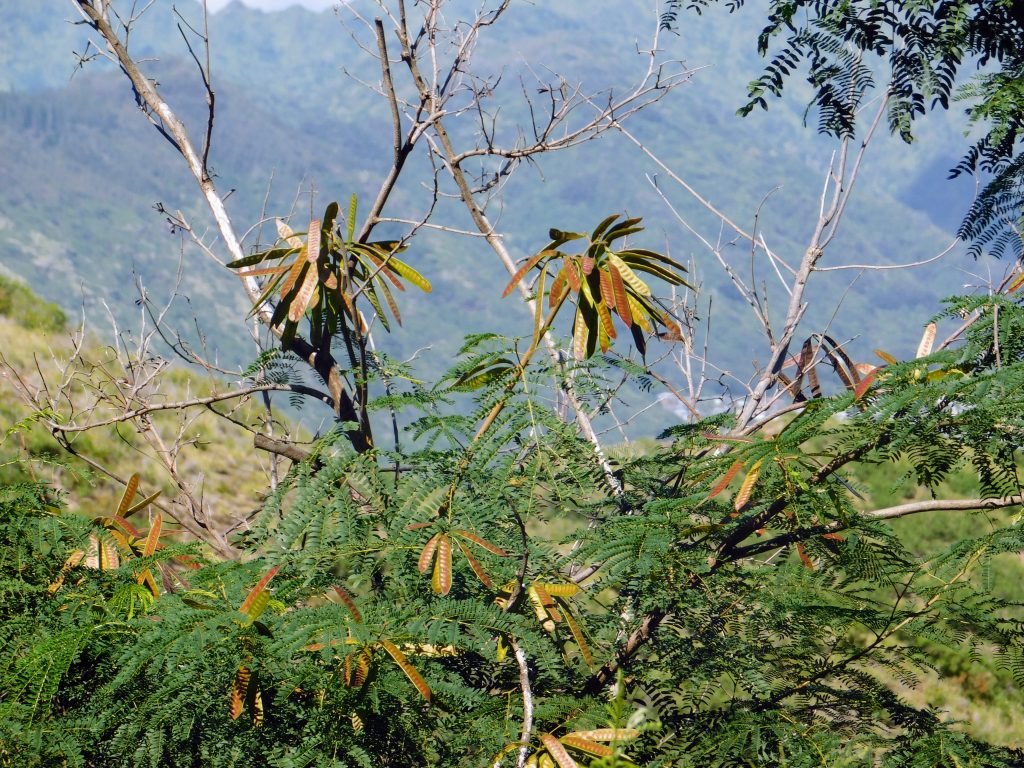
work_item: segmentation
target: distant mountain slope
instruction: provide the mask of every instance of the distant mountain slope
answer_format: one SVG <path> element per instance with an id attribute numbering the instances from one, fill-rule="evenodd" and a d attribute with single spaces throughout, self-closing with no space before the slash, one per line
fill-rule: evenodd
<path id="1" fill-rule="evenodd" d="M 0 11 L 15 21 L 1 32 L 0 127 L 0 206 L 0 268 L 25 278 L 42 294 L 75 311 L 83 294 L 90 317 L 102 322 L 104 299 L 122 323 L 136 322 L 130 271 L 137 269 L 154 296 L 173 285 L 182 247 L 152 205 L 181 208 L 198 228 L 209 221 L 178 158 L 137 112 L 122 76 L 91 63 L 75 78 L 72 50 L 85 51 L 80 29 L 61 20 L 71 11 L 60 2 L 0 1 Z M 390 151 L 386 104 L 340 69 L 373 83 L 378 77 L 352 38 L 359 26 L 344 27 L 334 15 L 297 9 L 267 15 L 236 4 L 211 17 L 218 110 L 212 164 L 240 222 L 257 222 L 272 178 L 268 212 L 309 215 L 309 183 L 317 188 L 316 208 L 354 192 L 369 198 Z M 665 38 L 661 46 L 700 69 L 689 84 L 633 123 L 635 131 L 671 166 L 738 221 L 751 226 L 756 207 L 769 194 L 760 223 L 768 243 L 787 259 L 799 259 L 813 224 L 831 145 L 801 125 L 801 104 L 788 100 L 744 121 L 734 116 L 746 83 L 762 65 L 752 53 L 757 16 L 712 14 L 687 20 L 681 38 Z M 500 223 L 518 257 L 542 246 L 547 228 L 584 229 L 614 210 L 645 216 L 651 243 L 698 262 L 698 277 L 715 297 L 712 328 L 728 335 L 718 362 L 744 375 L 761 344 L 743 306 L 710 255 L 675 222 L 646 177 L 658 175 L 653 164 L 622 137 L 611 136 L 541 164 L 543 178 L 526 168 L 507 187 Z M 514 97 L 528 65 L 541 72 L 546 65 L 584 83 L 625 83 L 642 63 L 635 42 L 654 29 L 654 18 L 646 2 L 597 4 L 577 1 L 519 7 L 481 43 L 481 64 L 497 74 Z M 860 181 L 862 188 L 829 259 L 858 263 L 898 263 L 926 258 L 944 247 L 949 236 L 932 223 L 950 208 L 950 187 L 938 187 L 945 157 L 956 150 L 948 131 L 938 126 L 931 151 L 914 152 L 891 140 L 874 149 Z M 423 233 L 409 255 L 436 284 L 433 296 L 406 295 L 404 316 L 418 334 L 396 336 L 399 355 L 431 342 L 437 354 L 425 366 L 436 373 L 465 331 L 495 329 L 518 317 L 497 299 L 505 275 L 480 243 Z M 840 338 L 863 337 L 853 347 L 863 359 L 878 345 L 898 355 L 911 354 L 921 327 L 942 295 L 959 289 L 974 264 L 955 254 L 942 264 L 907 272 L 865 274 L 845 299 L 832 328 Z M 191 247 L 185 247 L 183 291 L 192 301 L 175 316 L 182 327 L 196 311 L 213 343 L 229 358 L 244 361 L 249 353 L 239 321 L 245 307 L 234 279 Z M 202 130 L 201 96 L 166 2 L 157 2 L 132 40 L 138 55 L 163 55 L 151 68 L 158 73 L 169 101 L 183 111 L 197 136 Z M 828 296 L 808 318 L 808 328 L 825 323 L 856 273 L 842 272 L 818 277 Z M 717 237 L 716 222 L 660 175 L 659 182 L 689 221 Z M 415 218 L 423 204 L 414 179 L 397 192 L 390 213 Z M 785 298 L 771 271 L 762 272 L 776 311 Z M 749 253 L 740 244 L 728 251 L 738 268 L 749 271 Z M 470 225 L 461 211 L 451 206 L 441 211 L 456 227 Z"/>

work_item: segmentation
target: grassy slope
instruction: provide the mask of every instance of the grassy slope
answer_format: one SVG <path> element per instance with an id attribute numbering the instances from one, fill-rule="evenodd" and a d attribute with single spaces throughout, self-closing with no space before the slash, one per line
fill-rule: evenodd
<path id="1" fill-rule="evenodd" d="M 48 482 L 65 491 L 70 510 L 93 514 L 114 508 L 123 488 L 60 449 L 45 429 L 31 422 L 30 409 L 19 400 L 8 381 L 0 376 L 0 484 L 28 478 Z M 196 438 L 195 448 L 185 453 L 179 467 L 219 514 L 231 516 L 257 508 L 267 487 L 266 454 L 253 449 L 250 436 L 223 420 L 204 413 L 189 430 Z M 0 349 L 7 360 L 26 378 L 33 379 L 36 362 L 44 373 L 52 372 L 55 361 L 65 359 L 70 351 L 70 331 L 50 323 L 26 323 L 18 301 L 9 313 L 5 299 L 13 293 L 20 298 L 27 292 L 0 277 Z M 142 489 L 148 493 L 158 489 L 172 499 L 177 490 L 150 455 L 148 447 L 130 428 L 102 429 L 82 435 L 75 444 L 80 451 L 124 478 L 136 471 L 142 476 Z M 179 370 L 170 370 L 163 386 L 165 397 L 180 399 L 188 392 L 195 396 L 210 390 L 212 382 Z M 38 300 L 30 302 L 36 313 L 52 320 L 60 311 Z M 88 343 L 88 354 L 99 356 L 105 351 L 98 339 Z M 157 426 L 171 427 L 174 417 L 169 415 L 155 419 Z M 252 408 L 235 415 L 253 417 Z"/>
<path id="2" fill-rule="evenodd" d="M 938 671 L 925 675 L 921 686 L 911 688 L 889 680 L 908 700 L 918 706 L 929 706 L 940 710 L 946 718 L 962 722 L 965 730 L 982 739 L 1013 746 L 1024 746 L 1024 720 L 1020 716 L 1024 703 L 1024 692 L 1008 672 L 982 650 L 975 655 L 966 647 L 958 654 L 926 645 Z M 937 552 L 952 542 L 968 539 L 991 527 L 995 522 L 1020 521 L 1022 512 L 1018 509 L 1009 511 L 949 511 L 918 514 L 893 521 L 893 527 L 910 550 L 921 555 Z M 915 483 L 909 464 L 861 468 L 856 478 L 873 509 L 929 498 L 927 492 Z M 993 559 L 979 577 L 989 580 L 994 594 L 1003 599 L 1019 602 L 1024 594 L 1024 556 L 1017 553 L 1006 553 Z M 972 472 L 963 469 L 948 476 L 937 494 L 939 498 L 973 498 L 979 495 L 978 483 Z M 914 642 L 913 638 L 903 637 L 903 642 Z"/>

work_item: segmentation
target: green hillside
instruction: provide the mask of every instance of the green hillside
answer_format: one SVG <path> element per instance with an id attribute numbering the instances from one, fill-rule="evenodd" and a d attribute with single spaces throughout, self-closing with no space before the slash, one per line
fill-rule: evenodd
<path id="1" fill-rule="evenodd" d="M 6 68 L 0 96 L 0 174 L 14 182 L 0 188 L 0 269 L 18 275 L 73 313 L 84 303 L 92 324 L 106 324 L 105 301 L 122 325 L 136 322 L 133 269 L 154 296 L 164 296 L 183 267 L 176 324 L 188 331 L 193 312 L 223 359 L 242 363 L 252 356 L 238 320 L 243 298 L 231 276 L 172 234 L 154 204 L 182 210 L 198 230 L 210 224 L 176 155 L 137 113 L 122 77 L 94 61 L 76 74 L 73 52 L 85 50 L 78 28 L 65 22 L 63 4 L 2 1 L 0 5 L 16 22 L 0 33 Z M 256 222 L 269 189 L 269 213 L 306 215 L 311 183 L 319 201 L 372 194 L 389 152 L 386 105 L 358 81 L 377 77 L 352 38 L 363 38 L 356 23 L 298 9 L 267 15 L 235 4 L 211 18 L 218 106 L 212 164 L 239 222 Z M 802 126 L 799 99 L 774 104 L 768 113 L 735 119 L 745 84 L 760 68 L 751 40 L 757 19 L 714 12 L 687 20 L 681 37 L 665 37 L 662 47 L 696 69 L 692 82 L 637 119 L 633 129 L 659 156 L 740 223 L 751 224 L 757 205 L 771 193 L 761 217 L 762 231 L 776 252 L 797 259 L 814 224 L 823 172 L 833 147 Z M 645 216 L 651 238 L 680 259 L 694 258 L 719 327 L 729 327 L 729 338 L 716 349 L 717 363 L 744 376 L 760 343 L 744 306 L 710 255 L 674 221 L 645 176 L 658 170 L 625 139 L 611 135 L 573 151 L 521 170 L 506 187 L 500 222 L 517 257 L 541 247 L 548 227 L 586 228 L 612 210 Z M 958 150 L 953 127 L 927 126 L 922 148 L 883 140 L 861 175 L 863 188 L 830 255 L 836 262 L 897 263 L 925 258 L 944 248 L 963 203 L 954 187 L 938 181 Z M 655 25 L 644 2 L 519 7 L 480 51 L 480 69 L 501 74 L 512 98 L 526 63 L 548 67 L 588 86 L 625 83 L 643 65 L 635 46 Z M 467 329 L 491 330 L 508 314 L 497 295 L 506 278 L 493 256 L 473 241 L 422 232 L 409 256 L 436 285 L 432 297 L 404 296 L 407 325 L 429 328 L 432 348 L 419 360 L 427 372 L 438 372 Z M 844 301 L 831 328 L 864 360 L 880 345 L 899 357 L 912 353 L 924 321 L 935 311 L 938 298 L 959 289 L 972 265 L 954 253 L 943 263 L 911 271 L 864 274 Z M 198 134 L 202 127 L 201 96 L 166 2 L 148 11 L 132 41 L 140 55 L 161 57 L 153 64 L 168 97 Z M 817 276 L 821 296 L 807 317 L 808 332 L 826 324 L 856 271 Z M 411 180 L 397 192 L 389 214 L 414 219 L 422 207 L 418 184 Z M 715 235 L 718 227 L 691 200 L 670 190 L 671 198 L 688 220 Z M 425 341 L 396 333 L 395 354 L 408 356 Z M 440 219 L 460 228 L 470 225 L 464 213 L 450 205 Z M 783 292 L 766 269 L 769 294 L 778 310 Z M 748 255 L 737 247 L 726 254 L 745 269 Z M 317 52 L 308 62 L 294 55 L 298 49 Z"/>

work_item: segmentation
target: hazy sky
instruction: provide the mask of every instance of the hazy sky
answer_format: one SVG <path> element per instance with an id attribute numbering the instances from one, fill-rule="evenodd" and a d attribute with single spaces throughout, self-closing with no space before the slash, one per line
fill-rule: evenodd
<path id="1" fill-rule="evenodd" d="M 301 5 L 314 10 L 322 10 L 330 8 L 336 4 L 338 0 L 241 0 L 246 5 L 266 11 L 279 10 L 294 5 Z M 228 4 L 232 0 L 209 0 L 208 5 L 213 12 Z"/>

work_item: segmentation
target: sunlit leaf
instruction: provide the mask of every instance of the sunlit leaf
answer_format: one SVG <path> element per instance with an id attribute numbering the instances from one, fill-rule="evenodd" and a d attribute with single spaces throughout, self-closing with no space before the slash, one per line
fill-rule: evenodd
<path id="1" fill-rule="evenodd" d="M 456 543 L 469 564 L 471 568 L 479 580 L 489 589 L 493 589 L 494 586 L 492 581 L 472 554 L 467 546 L 460 540 L 456 539 Z"/>
<path id="2" fill-rule="evenodd" d="M 438 538 L 437 553 L 434 562 L 434 568 L 432 578 L 432 587 L 434 592 L 446 596 L 450 591 L 452 583 L 452 555 L 450 538 L 445 534 L 440 534 Z"/>
<path id="3" fill-rule="evenodd" d="M 609 253 L 609 259 L 612 265 L 615 267 L 623 281 L 633 289 L 638 295 L 645 296 L 651 296 L 651 291 L 645 282 L 641 280 L 625 262 L 618 256 L 614 253 Z"/>
<path id="4" fill-rule="evenodd" d="M 854 397 L 855 401 L 859 401 L 875 380 L 878 374 L 883 369 L 880 367 L 876 367 L 861 380 L 854 391 Z"/>
<path id="5" fill-rule="evenodd" d="M 126 518 L 150 505 L 161 495 L 161 491 L 157 490 L 156 492 L 133 505 L 124 511 L 123 516 Z"/>
<path id="6" fill-rule="evenodd" d="M 572 613 L 567 608 L 563 610 L 563 615 L 566 625 L 568 626 L 573 637 L 580 650 L 586 665 L 591 669 L 594 664 L 591 652 L 581 629 Z"/>
<path id="7" fill-rule="evenodd" d="M 242 713 L 250 681 L 251 673 L 247 666 L 240 666 L 237 671 L 232 684 L 230 695 L 229 715 L 232 720 L 236 720 Z"/>
<path id="8" fill-rule="evenodd" d="M 547 614 L 556 622 L 562 622 L 562 616 L 554 600 L 547 591 L 544 584 L 533 583 L 532 588 L 537 598 Z"/>
<path id="9" fill-rule="evenodd" d="M 738 512 L 746 505 L 750 498 L 751 494 L 760 474 L 763 461 L 763 459 L 758 459 L 751 467 L 744 479 L 734 501 L 734 509 Z"/>
<path id="10" fill-rule="evenodd" d="M 334 594 L 347 608 L 357 622 L 362 622 L 362 616 L 350 594 L 346 590 L 336 585 L 332 587 Z"/>
<path id="11" fill-rule="evenodd" d="M 251 606 L 258 595 L 264 590 L 267 585 L 280 569 L 280 566 L 272 566 L 260 580 L 254 588 L 250 591 L 239 609 L 243 613 L 248 613 Z"/>
<path id="12" fill-rule="evenodd" d="M 431 692 L 429 687 L 426 682 L 412 665 L 408 661 L 400 649 L 387 639 L 381 639 L 380 644 L 402 670 L 413 684 L 424 699 L 429 702 L 431 699 Z"/>
<path id="13" fill-rule="evenodd" d="M 928 356 L 931 353 L 937 330 L 937 324 L 933 322 L 927 325 L 924 331 L 915 356 L 916 359 Z"/>
<path id="14" fill-rule="evenodd" d="M 432 291 L 431 283 L 417 271 L 406 263 L 393 256 L 392 256 L 387 265 L 396 273 L 418 287 L 423 291 L 429 293 Z"/>
<path id="15" fill-rule="evenodd" d="M 116 512 L 117 515 L 124 516 L 131 506 L 139 485 L 139 474 L 133 473 L 129 479 L 119 503 Z"/>
<path id="16" fill-rule="evenodd" d="M 609 278 L 611 283 L 614 299 L 614 307 L 626 326 L 630 328 L 633 324 L 633 318 L 624 283 L 618 270 L 613 264 L 609 270 Z"/>
<path id="17" fill-rule="evenodd" d="M 708 498 L 710 499 L 715 497 L 725 490 L 732 481 L 743 466 L 743 462 L 737 459 L 730 467 L 719 481 L 710 492 Z"/>
<path id="18" fill-rule="evenodd" d="M 553 735 L 546 733 L 541 733 L 540 739 L 544 746 L 560 768 L 577 768 L 577 764 L 569 754 L 563 745 Z"/>
<path id="19" fill-rule="evenodd" d="M 575 734 L 568 734 L 560 738 L 561 743 L 566 746 L 596 757 L 608 757 L 614 754 L 614 749 L 610 747 L 587 739 Z"/>
<path id="20" fill-rule="evenodd" d="M 555 251 L 542 250 L 528 259 L 513 275 L 502 294 L 503 298 L 508 296 L 529 270 L 536 266 L 541 260 L 547 257 L 552 257 L 556 255 Z"/>
<path id="21" fill-rule="evenodd" d="M 547 594 L 553 596 L 561 598 L 569 598 L 579 593 L 581 588 L 575 583 L 564 582 L 562 583 L 547 583 L 542 585 Z"/>
<path id="22" fill-rule="evenodd" d="M 473 543 L 500 557 L 506 557 L 510 554 L 499 547 L 471 532 L 463 529 L 453 529 L 452 533 Z"/>
<path id="23" fill-rule="evenodd" d="M 430 565 L 439 542 L 443 534 L 437 533 L 428 540 L 421 552 L 418 562 L 418 569 L 420 573 L 425 574 Z"/>
<path id="24" fill-rule="evenodd" d="M 593 741 L 622 741 L 637 738 L 640 734 L 640 730 L 633 728 L 606 728 L 572 732 L 570 735 Z"/>

